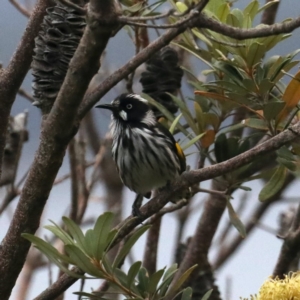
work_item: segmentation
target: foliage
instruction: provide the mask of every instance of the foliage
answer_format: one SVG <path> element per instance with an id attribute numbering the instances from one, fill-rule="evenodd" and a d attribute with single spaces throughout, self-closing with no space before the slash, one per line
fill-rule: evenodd
<path id="1" fill-rule="evenodd" d="M 144 232 L 148 230 L 150 226 L 142 226 L 135 230 L 128 238 L 112 262 L 109 259 L 107 253 L 118 236 L 118 231 L 111 228 L 112 223 L 114 216 L 111 212 L 106 212 L 98 217 L 93 229 L 88 229 L 85 234 L 76 223 L 67 217 L 63 217 L 63 221 L 66 228 L 65 230 L 54 223 L 45 227 L 53 233 L 64 245 L 65 254 L 61 253 L 49 243 L 36 236 L 24 233 L 22 236 L 30 241 L 37 248 L 46 255 L 48 259 L 59 267 L 62 271 L 75 278 L 84 278 L 88 279 L 95 278 L 103 279 L 110 283 L 115 293 L 119 293 L 124 295 L 126 299 L 161 299 L 170 296 L 182 294 L 181 300 L 189 300 L 191 297 L 191 288 L 180 289 L 183 284 L 189 276 L 196 266 L 189 268 L 171 287 L 170 285 L 177 270 L 176 263 L 169 268 L 160 269 L 153 274 L 149 275 L 146 269 L 142 267 L 142 263 L 138 261 L 131 265 L 127 273 L 121 270 L 124 260 L 136 242 Z M 101 293 L 88 294 L 80 291 L 78 295 L 90 297 L 93 299 L 104 299 Z M 89 276 L 79 274 L 74 272 L 66 267 L 69 265 L 76 266 Z"/>

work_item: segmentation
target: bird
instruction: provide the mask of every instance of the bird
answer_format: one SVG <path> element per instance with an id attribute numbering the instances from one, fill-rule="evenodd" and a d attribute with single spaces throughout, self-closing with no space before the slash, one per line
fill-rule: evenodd
<path id="1" fill-rule="evenodd" d="M 125 93 L 120 95 L 109 104 L 102 104 L 95 106 L 98 108 L 107 109 L 112 112 L 110 128 L 110 132 L 112 136 L 112 156 L 116 164 L 117 170 L 122 181 L 130 190 L 134 191 L 137 195 L 132 206 L 132 216 L 141 217 L 140 208 L 144 197 L 150 198 L 152 191 L 163 187 L 169 184 L 173 181 L 182 173 L 186 170 L 186 159 L 183 151 L 167 128 L 158 122 L 147 100 L 138 94 L 130 93 Z"/>

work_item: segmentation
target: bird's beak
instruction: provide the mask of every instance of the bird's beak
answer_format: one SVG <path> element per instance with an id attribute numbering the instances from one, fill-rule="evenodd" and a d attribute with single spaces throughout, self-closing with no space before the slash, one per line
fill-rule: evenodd
<path id="1" fill-rule="evenodd" d="M 114 111 L 118 108 L 117 107 L 112 105 L 113 104 L 103 104 L 95 106 L 97 108 L 107 109 L 113 111 Z"/>

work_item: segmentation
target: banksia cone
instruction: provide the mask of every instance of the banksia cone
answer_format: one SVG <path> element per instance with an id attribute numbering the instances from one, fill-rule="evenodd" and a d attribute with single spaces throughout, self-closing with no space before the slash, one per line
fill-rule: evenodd
<path id="1" fill-rule="evenodd" d="M 84 13 L 75 8 L 69 7 L 64 4 L 57 2 L 56 6 L 47 9 L 47 14 L 44 18 L 42 25 L 42 29 L 35 41 L 35 46 L 32 66 L 33 82 L 32 86 L 34 92 L 33 94 L 35 101 L 33 105 L 39 106 L 44 114 L 49 112 L 56 98 L 64 79 L 68 69 L 69 63 L 75 52 L 81 39 L 86 22 Z M 84 4 L 82 0 L 82 5 Z"/>
<path id="2" fill-rule="evenodd" d="M 164 47 L 149 60 L 146 64 L 146 70 L 142 73 L 140 81 L 143 87 L 143 92 L 151 96 L 155 100 L 166 107 L 171 113 L 176 113 L 178 109 L 177 105 L 173 102 L 171 98 L 167 93 L 176 94 L 178 90 L 181 86 L 181 81 L 183 74 L 183 72 L 179 65 L 178 55 L 176 51 L 170 47 Z M 163 115 L 156 108 L 152 108 L 158 118 Z"/>

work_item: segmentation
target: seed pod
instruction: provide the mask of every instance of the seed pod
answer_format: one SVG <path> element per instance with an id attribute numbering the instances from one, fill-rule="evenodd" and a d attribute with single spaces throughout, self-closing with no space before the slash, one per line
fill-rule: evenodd
<path id="1" fill-rule="evenodd" d="M 64 79 L 68 69 L 69 63 L 77 48 L 83 33 L 86 23 L 85 18 L 85 14 L 81 11 L 75 8 L 69 7 L 57 1 L 55 6 L 47 9 L 47 14 L 44 18 L 42 25 L 42 29 L 35 41 L 35 46 L 32 66 L 33 83 L 32 85 L 35 102 L 33 104 L 41 109 L 44 115 L 49 112 L 56 98 Z"/>
<path id="2" fill-rule="evenodd" d="M 181 80 L 183 75 L 183 71 L 179 66 L 178 53 L 172 48 L 168 46 L 162 49 L 151 58 L 146 64 L 146 70 L 142 73 L 140 81 L 143 87 L 143 92 L 149 95 L 158 102 L 166 107 L 171 113 L 176 113 L 178 109 L 177 105 L 173 102 L 171 98 L 167 93 L 176 94 L 178 90 L 181 86 Z M 161 117 L 163 115 L 156 108 L 152 108 L 157 118 Z"/>

